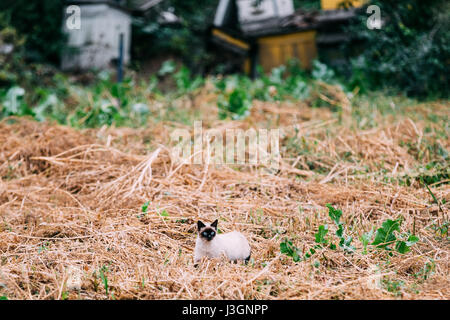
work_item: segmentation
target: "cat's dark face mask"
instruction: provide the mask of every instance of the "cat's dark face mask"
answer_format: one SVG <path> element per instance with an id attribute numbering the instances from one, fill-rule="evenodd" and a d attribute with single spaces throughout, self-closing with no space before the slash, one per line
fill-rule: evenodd
<path id="1" fill-rule="evenodd" d="M 217 232 L 217 222 L 219 221 L 215 220 L 210 226 L 207 226 L 200 221 L 198 221 L 198 228 L 199 236 L 204 239 L 208 241 L 211 241 L 216 236 Z"/>
<path id="2" fill-rule="evenodd" d="M 214 230 L 210 228 L 204 228 L 200 234 L 201 237 L 208 241 L 210 241 L 214 238 L 216 234 L 215 230 Z"/>

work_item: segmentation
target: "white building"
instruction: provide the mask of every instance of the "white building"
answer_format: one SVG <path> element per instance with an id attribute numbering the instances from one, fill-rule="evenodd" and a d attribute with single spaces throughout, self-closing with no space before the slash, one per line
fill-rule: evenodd
<path id="1" fill-rule="evenodd" d="M 262 0 L 258 1 L 254 0 L 220 0 L 219 3 L 214 20 L 214 26 L 219 27 L 224 27 L 228 23 L 233 20 L 232 17 L 234 13 L 233 11 L 236 11 L 239 24 L 241 29 L 244 33 L 248 32 L 257 31 L 262 28 L 266 28 L 276 26 L 280 19 L 288 16 L 294 13 L 294 7 L 293 0 Z"/>
<path id="2" fill-rule="evenodd" d="M 121 35 L 123 35 L 123 62 L 126 66 L 130 59 L 131 27 L 131 13 L 124 5 L 125 1 L 101 0 L 80 0 L 78 1 L 67 1 L 65 16 L 63 23 L 63 30 L 68 36 L 68 48 L 62 57 L 62 70 L 69 70 L 103 69 L 113 66 L 112 61 L 119 59 L 119 44 Z"/>

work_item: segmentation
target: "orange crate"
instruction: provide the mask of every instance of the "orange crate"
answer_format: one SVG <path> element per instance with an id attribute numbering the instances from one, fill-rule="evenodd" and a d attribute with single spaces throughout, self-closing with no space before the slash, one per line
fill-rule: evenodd
<path id="1" fill-rule="evenodd" d="M 299 60 L 303 68 L 308 69 L 312 68 L 312 61 L 317 57 L 316 36 L 316 31 L 303 31 L 305 32 L 300 32 L 284 35 L 262 37 L 258 39 L 259 53 L 259 59 L 258 63 L 262 66 L 265 72 L 270 72 L 272 68 L 277 67 L 283 64 L 285 65 L 290 59 L 295 58 Z"/>
<path id="2" fill-rule="evenodd" d="M 355 7 L 363 6 L 364 0 L 321 0 L 321 8 L 324 10 L 332 10 L 339 9 L 339 4 L 343 2 L 351 2 L 354 8 Z"/>

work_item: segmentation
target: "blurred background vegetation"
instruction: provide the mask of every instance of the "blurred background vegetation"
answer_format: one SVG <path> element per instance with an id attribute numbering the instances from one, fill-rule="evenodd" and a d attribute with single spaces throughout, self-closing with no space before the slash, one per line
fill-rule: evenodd
<path id="1" fill-rule="evenodd" d="M 58 64 L 61 52 L 64 47 L 65 39 L 62 29 L 62 25 L 64 1 L 56 0 L 2 0 L 0 3 L 0 25 L 2 29 L 8 26 L 15 29 L 17 33 L 26 38 L 25 48 L 27 49 L 24 51 L 25 57 L 28 61 Z"/>
<path id="2" fill-rule="evenodd" d="M 163 54 L 180 62 L 167 61 L 157 73 L 152 74 L 141 85 L 142 91 L 135 88 L 137 80 L 128 77 L 122 84 L 115 83 L 105 72 L 94 76 L 98 80 L 94 84 L 84 75 L 78 76 L 76 85 L 70 82 L 68 76 L 58 71 L 61 54 L 65 48 L 65 36 L 61 29 L 64 1 L 46 0 L 1 0 L 0 5 L 0 47 L 14 49 L 0 53 L 0 99 L 2 103 L 1 116 L 20 114 L 30 114 L 41 120 L 49 115 L 60 122 L 81 125 L 76 121 L 83 119 L 82 126 L 116 123 L 125 124 L 129 113 L 135 114 L 144 113 L 145 95 L 161 93 L 157 84 L 167 78 L 173 83 L 174 95 L 184 94 L 199 88 L 205 81 L 205 66 L 214 58 L 208 50 L 206 38 L 218 1 L 214 0 L 172 0 L 162 1 L 160 10 L 174 11 L 182 22 L 175 25 L 160 24 L 156 17 L 148 19 L 135 18 L 133 22 L 132 69 L 139 71 L 141 61 Z M 356 57 L 349 55 L 345 63 L 333 69 L 316 60 L 312 72 L 305 72 L 295 63 L 275 69 L 271 73 L 253 81 L 244 75 L 236 75 L 216 81 L 216 89 L 225 91 L 220 94 L 218 103 L 222 117 L 241 117 L 245 115 L 251 99 L 284 99 L 288 97 L 307 100 L 314 78 L 330 83 L 337 83 L 349 93 L 356 89 L 362 93 L 377 90 L 424 99 L 433 98 L 448 98 L 449 88 L 449 27 L 450 15 L 449 2 L 444 0 L 421 1 L 417 0 L 373 0 L 369 2 L 380 7 L 384 24 L 380 30 L 369 30 L 366 25 L 367 15 L 364 8 L 348 28 L 348 32 L 362 43 L 360 54 Z M 314 10 L 320 9 L 320 1 L 305 1 L 295 0 L 295 9 Z M 121 103 L 115 105 L 105 101 L 102 90 L 106 90 Z M 89 92 L 83 92 L 77 85 L 90 84 Z M 95 106 L 85 109 L 93 97 L 97 97 Z M 350 50 L 347 43 L 342 43 L 342 51 Z M 65 99 L 77 97 L 72 103 Z M 134 90 L 133 98 L 126 95 Z M 131 126 L 138 122 L 128 121 Z"/>
<path id="3" fill-rule="evenodd" d="M 450 5 L 448 1 L 442 0 L 421 1 L 417 0 L 373 0 L 369 3 L 379 5 L 385 23 L 380 30 L 369 30 L 366 26 L 367 15 L 363 9 L 358 17 L 348 29 L 355 38 L 364 41 L 363 50 L 358 58 L 348 60 L 348 64 L 341 66 L 342 70 L 351 70 L 350 82 L 362 89 L 377 88 L 394 88 L 402 91 L 411 96 L 448 96 L 449 80 L 447 73 L 450 61 L 450 25 Z M 135 19 L 133 25 L 133 39 L 132 56 L 135 67 L 139 65 L 139 61 L 163 53 L 179 57 L 194 73 L 201 74 L 206 66 L 213 57 L 208 52 L 206 44 L 207 30 L 212 21 L 218 0 L 198 0 L 194 1 L 176 0 L 162 1 L 160 10 L 173 10 L 181 20 L 181 24 L 169 26 L 158 23 L 156 17 L 148 19 Z M 64 2 L 60 0 L 2 0 L 0 4 L 0 41 L 13 41 L 15 45 L 24 46 L 23 50 L 15 50 L 16 56 L 2 65 L 0 81 L 17 79 L 17 73 L 21 72 L 20 68 L 14 68 L 14 64 L 31 63 L 49 63 L 57 67 L 65 41 L 61 28 Z M 320 8 L 320 0 L 294 0 L 295 9 L 316 10 Z M 151 40 L 142 41 L 139 40 L 149 36 Z M 344 42 L 342 50 L 346 50 Z"/>
<path id="4" fill-rule="evenodd" d="M 385 22 L 380 30 L 366 28 L 367 15 L 363 13 L 359 15 L 357 20 L 349 27 L 349 32 L 358 38 L 364 41 L 364 49 L 359 57 L 350 61 L 352 73 L 352 83 L 363 88 L 394 88 L 404 92 L 410 96 L 422 97 L 433 96 L 448 97 L 449 89 L 449 80 L 448 73 L 450 61 L 450 1 L 432 0 L 428 1 L 412 0 L 403 1 L 393 0 L 374 0 L 369 3 L 380 6 L 382 18 Z"/>

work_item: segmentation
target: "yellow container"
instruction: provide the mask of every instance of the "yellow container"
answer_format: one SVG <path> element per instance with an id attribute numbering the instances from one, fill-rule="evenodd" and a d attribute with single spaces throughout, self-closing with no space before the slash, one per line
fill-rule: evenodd
<path id="1" fill-rule="evenodd" d="M 312 68 L 312 61 L 317 57 L 316 36 L 316 31 L 303 31 L 305 32 L 300 32 L 284 35 L 262 37 L 258 39 L 259 55 L 259 59 L 258 63 L 262 66 L 265 72 L 269 72 L 274 68 L 287 63 L 290 59 L 295 58 L 299 60 L 303 68 L 308 69 Z"/>
<path id="2" fill-rule="evenodd" d="M 353 7 L 359 7 L 363 5 L 364 1 L 365 0 L 321 0 L 321 8 L 324 10 L 332 10 L 339 9 L 339 5 L 342 3 L 351 3 Z"/>

